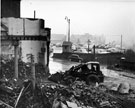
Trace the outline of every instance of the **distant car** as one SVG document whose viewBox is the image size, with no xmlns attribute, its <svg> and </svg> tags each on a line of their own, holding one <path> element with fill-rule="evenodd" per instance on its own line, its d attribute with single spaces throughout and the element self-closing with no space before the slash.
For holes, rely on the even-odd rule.
<svg viewBox="0 0 135 108">
<path fill-rule="evenodd" d="M 72 54 L 72 55 L 68 57 L 69 61 L 82 62 L 83 60 L 83 58 L 79 57 L 80 56 L 76 54 Z"/>
</svg>

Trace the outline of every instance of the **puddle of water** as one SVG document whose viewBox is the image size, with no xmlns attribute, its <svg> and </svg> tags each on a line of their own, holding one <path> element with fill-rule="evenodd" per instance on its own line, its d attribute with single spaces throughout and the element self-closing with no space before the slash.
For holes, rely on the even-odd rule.
<svg viewBox="0 0 135 108">
<path fill-rule="evenodd" d="M 112 77 L 119 77 L 119 74 L 112 70 L 110 70 L 104 67 L 101 67 L 101 70 L 105 76 Z"/>
<path fill-rule="evenodd" d="M 76 62 L 72 62 L 65 60 L 54 59 L 50 58 L 49 66 L 50 70 L 50 73 L 53 74 L 57 72 L 61 72 L 60 71 L 64 72 L 64 71 L 69 69 L 73 66 L 79 64 Z"/>
<path fill-rule="evenodd" d="M 135 82 L 134 84 L 135 80 L 135 79 L 134 79 L 127 77 L 122 76 L 121 74 L 124 72 L 125 74 L 126 72 L 123 71 L 122 73 L 121 71 L 121 73 L 118 71 L 107 69 L 106 66 L 101 66 L 101 70 L 106 77 L 105 76 L 105 81 L 118 82 L 124 82 L 124 81 L 128 82 L 133 86 L 135 87 Z M 76 62 L 71 62 L 66 60 L 62 60 L 50 58 L 49 69 L 50 67 L 50 73 L 53 74 L 57 72 L 61 72 L 59 71 L 65 72 L 63 71 L 70 69 L 68 68 L 72 68 L 70 67 L 79 64 Z M 128 74 L 131 75 L 128 73 L 126 74 Z"/>
</svg>

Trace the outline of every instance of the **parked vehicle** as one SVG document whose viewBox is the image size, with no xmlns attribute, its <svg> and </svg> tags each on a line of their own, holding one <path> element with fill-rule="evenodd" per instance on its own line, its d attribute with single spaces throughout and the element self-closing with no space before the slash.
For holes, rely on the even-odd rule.
<svg viewBox="0 0 135 108">
<path fill-rule="evenodd" d="M 70 81 L 72 82 L 73 81 L 77 78 L 80 80 L 86 81 L 86 82 L 88 85 L 92 83 L 100 83 L 104 81 L 104 76 L 101 70 L 100 71 L 100 66 L 99 62 L 86 62 L 88 63 L 83 63 L 77 66 L 74 66 L 69 69 L 64 75 L 65 75 L 65 80 L 67 80 L 67 82 Z"/>
<path fill-rule="evenodd" d="M 80 62 L 84 61 L 83 60 L 83 58 L 79 57 L 80 56 L 76 54 L 73 54 L 67 58 L 71 61 Z"/>
<path fill-rule="evenodd" d="M 71 84 L 75 81 L 78 80 L 87 82 L 85 83 L 89 85 L 93 84 L 95 85 L 96 83 L 100 83 L 104 81 L 104 76 L 101 70 L 100 71 L 100 66 L 99 62 L 88 62 L 86 63 L 82 63 L 76 66 L 73 66 L 68 70 L 64 72 L 60 73 L 56 72 L 58 73 L 52 74 L 49 78 L 49 80 L 56 82 L 60 82 L 59 83 L 64 81 L 67 84 Z"/>
</svg>

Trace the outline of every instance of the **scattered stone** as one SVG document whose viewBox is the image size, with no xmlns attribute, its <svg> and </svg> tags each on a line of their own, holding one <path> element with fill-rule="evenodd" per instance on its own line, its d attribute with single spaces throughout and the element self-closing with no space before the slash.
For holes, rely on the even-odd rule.
<svg viewBox="0 0 135 108">
<path fill-rule="evenodd" d="M 131 89 L 131 85 L 129 83 L 125 82 L 122 83 L 121 82 L 118 88 L 118 92 L 122 94 L 128 94 L 130 89 Z"/>
</svg>

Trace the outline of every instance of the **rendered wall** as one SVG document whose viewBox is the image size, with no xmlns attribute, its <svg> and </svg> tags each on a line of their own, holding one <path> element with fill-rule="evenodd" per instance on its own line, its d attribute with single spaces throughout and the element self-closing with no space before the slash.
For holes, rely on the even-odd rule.
<svg viewBox="0 0 135 108">
<path fill-rule="evenodd" d="M 45 65 L 47 64 L 47 61 L 45 60 L 47 55 L 46 54 L 46 49 L 45 52 L 42 52 L 41 48 L 45 48 L 46 46 L 46 42 L 42 41 L 23 41 L 21 42 L 22 54 L 22 60 L 25 62 L 30 62 L 30 58 L 28 58 L 30 53 L 31 54 L 34 56 L 34 62 L 37 63 L 41 63 Z"/>
<path fill-rule="evenodd" d="M 3 24 L 8 28 L 7 32 L 10 37 L 10 35 L 23 36 L 40 36 L 38 35 L 46 36 L 46 33 L 44 27 L 44 20 L 40 19 L 36 19 L 20 18 L 16 18 L 10 17 L 8 18 L 2 18 L 2 24 Z M 35 57 L 34 58 L 35 63 L 38 63 L 39 62 L 45 65 L 47 64 L 47 42 L 45 41 L 26 40 L 22 41 L 21 42 L 21 46 L 20 44 L 22 51 L 21 49 L 22 56 L 22 60 L 25 62 L 30 62 L 30 59 L 28 57 L 29 54 L 31 54 Z M 43 49 L 44 47 L 45 51 L 44 53 L 41 49 L 41 48 Z"/>
<path fill-rule="evenodd" d="M 2 18 L 2 23 L 8 27 L 8 35 L 41 35 L 41 29 L 45 28 L 44 27 L 44 20 L 40 19 L 34 19 L 22 18 L 18 18 L 11 17 L 7 18 Z"/>
</svg>

